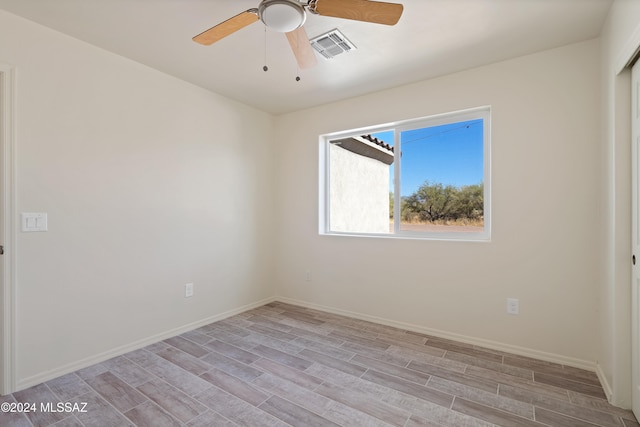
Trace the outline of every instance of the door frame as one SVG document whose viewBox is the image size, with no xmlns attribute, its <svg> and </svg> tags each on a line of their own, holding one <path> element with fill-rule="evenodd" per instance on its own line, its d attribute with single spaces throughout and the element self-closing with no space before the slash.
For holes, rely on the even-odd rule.
<svg viewBox="0 0 640 427">
<path fill-rule="evenodd" d="M 16 194 L 15 131 L 15 70 L 11 65 L 0 62 L 0 148 L 2 152 L 0 170 L 2 174 L 1 202 L 0 207 L 2 209 L 0 225 L 4 242 L 0 242 L 4 247 L 4 255 L 0 256 L 3 267 L 3 273 L 0 279 L 0 291 L 2 299 L 0 306 L 0 317 L 2 324 L 0 331 L 0 343 L 2 347 L 0 353 L 0 396 L 14 392 L 16 383 L 15 366 L 16 357 L 15 340 L 15 318 L 16 296 L 15 288 L 16 256 L 16 229 L 15 198 Z"/>
<path fill-rule="evenodd" d="M 640 266 L 637 261 L 637 257 L 640 253 L 640 232 L 640 211 L 637 206 L 640 201 L 639 173 L 640 169 L 640 163 L 638 159 L 640 152 L 640 112 L 639 108 L 640 102 L 639 92 L 640 84 L 640 62 L 636 63 L 631 69 L 631 149 L 632 173 L 632 230 L 631 237 L 632 243 L 631 247 L 632 251 L 631 296 L 631 374 L 631 407 L 636 416 L 640 418 L 640 365 L 638 361 L 640 357 L 640 332 L 638 328 L 640 324 L 639 318 L 640 310 L 639 290 L 640 280 Z"/>
<path fill-rule="evenodd" d="M 632 66 L 640 56 L 640 24 L 635 29 L 622 48 L 618 57 L 615 63 L 615 72 L 616 76 L 621 75 L 626 69 L 630 71 Z M 631 322 L 630 328 L 631 336 L 631 384 L 630 406 L 634 406 L 638 398 L 634 396 L 638 391 L 634 390 L 640 371 L 640 365 L 635 358 L 640 351 L 638 348 L 638 335 L 636 330 L 637 326 L 637 317 L 640 311 L 640 307 L 636 307 L 630 306 Z M 633 182 L 634 175 L 640 172 L 637 170 L 632 170 L 632 187 L 638 184 Z M 634 136 L 630 128 L 630 144 L 636 144 L 633 140 Z M 633 281 L 634 274 L 632 270 L 630 283 L 633 288 L 635 285 Z M 630 120 L 633 120 L 631 112 L 631 105 L 629 105 L 628 116 Z M 634 253 L 633 240 L 632 236 L 630 248 L 632 253 Z M 634 91 L 634 82 L 631 80 L 629 89 Z M 634 408 L 637 417 L 640 409 Z M 633 222 L 637 220 L 632 218 Z M 631 269 L 635 267 L 632 264 Z M 633 298 L 633 289 L 631 293 Z M 634 212 L 631 212 L 632 217 Z"/>
</svg>

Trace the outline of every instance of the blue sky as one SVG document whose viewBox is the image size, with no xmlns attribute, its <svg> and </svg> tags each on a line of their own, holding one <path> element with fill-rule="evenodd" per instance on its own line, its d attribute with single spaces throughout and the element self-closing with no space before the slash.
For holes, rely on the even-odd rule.
<svg viewBox="0 0 640 427">
<path fill-rule="evenodd" d="M 405 131 L 401 133 L 401 139 L 403 155 L 402 160 L 401 192 L 402 196 L 408 196 L 427 180 L 434 183 L 440 182 L 445 185 L 462 186 L 482 183 L 484 163 L 483 158 L 483 119 L 474 120 Z M 374 133 L 373 135 L 389 144 L 394 146 L 393 131 Z M 390 186 L 393 191 L 393 166 L 391 170 Z"/>
</svg>

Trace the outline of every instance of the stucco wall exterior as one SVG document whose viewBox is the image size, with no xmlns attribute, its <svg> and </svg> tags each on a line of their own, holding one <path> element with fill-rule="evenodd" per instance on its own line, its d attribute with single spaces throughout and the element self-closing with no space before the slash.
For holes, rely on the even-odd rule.
<svg viewBox="0 0 640 427">
<path fill-rule="evenodd" d="M 330 206 L 330 230 L 336 232 L 389 233 L 389 166 L 382 162 L 347 150 L 335 144 L 329 144 L 329 152 L 330 172 L 329 176 Z"/>
</svg>

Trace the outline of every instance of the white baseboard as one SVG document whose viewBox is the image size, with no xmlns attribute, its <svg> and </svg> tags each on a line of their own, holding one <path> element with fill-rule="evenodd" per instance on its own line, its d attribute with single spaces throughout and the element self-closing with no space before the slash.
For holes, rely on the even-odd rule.
<svg viewBox="0 0 640 427">
<path fill-rule="evenodd" d="M 275 297 L 273 300 L 327 312 L 357 319 L 385 325 L 446 339 L 452 340 L 518 355 L 586 370 L 596 372 L 597 366 L 595 362 L 570 357 L 541 351 L 529 348 L 511 345 L 495 341 L 468 336 L 392 320 L 370 315 L 320 305 L 285 297 Z"/>
<path fill-rule="evenodd" d="M 14 392 L 22 390 L 30 387 L 87 367 L 110 359 L 117 356 L 142 348 L 146 346 L 209 324 L 264 305 L 276 300 L 273 296 L 265 299 L 243 306 L 187 324 L 180 327 L 165 331 L 143 339 L 88 357 L 36 375 L 18 380 Z"/>
<path fill-rule="evenodd" d="M 613 396 L 613 390 L 600 364 L 596 362 L 596 367 L 595 371 L 597 375 L 605 394 L 607 398 L 608 402 L 612 402 Z"/>
<path fill-rule="evenodd" d="M 200 327 L 210 324 L 275 301 L 291 304 L 358 319 L 443 338 L 514 354 L 596 372 L 609 399 L 612 395 L 612 390 L 606 378 L 599 365 L 593 362 L 518 346 L 463 335 L 383 318 L 365 314 L 311 303 L 304 301 L 283 297 L 270 297 L 265 299 L 187 324 L 107 351 L 72 363 L 19 380 L 15 391 L 23 390 L 30 387 L 107 360 L 112 358 Z"/>
</svg>

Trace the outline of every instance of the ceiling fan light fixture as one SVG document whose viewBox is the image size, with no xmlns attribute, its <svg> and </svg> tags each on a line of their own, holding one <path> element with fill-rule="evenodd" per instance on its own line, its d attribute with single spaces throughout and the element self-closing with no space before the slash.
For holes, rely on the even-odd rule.
<svg viewBox="0 0 640 427">
<path fill-rule="evenodd" d="M 268 27 L 276 31 L 286 33 L 295 30 L 304 24 L 306 17 L 305 11 L 302 5 L 294 0 L 263 0 L 260 4 L 258 10 L 258 14 L 262 22 Z"/>
</svg>

